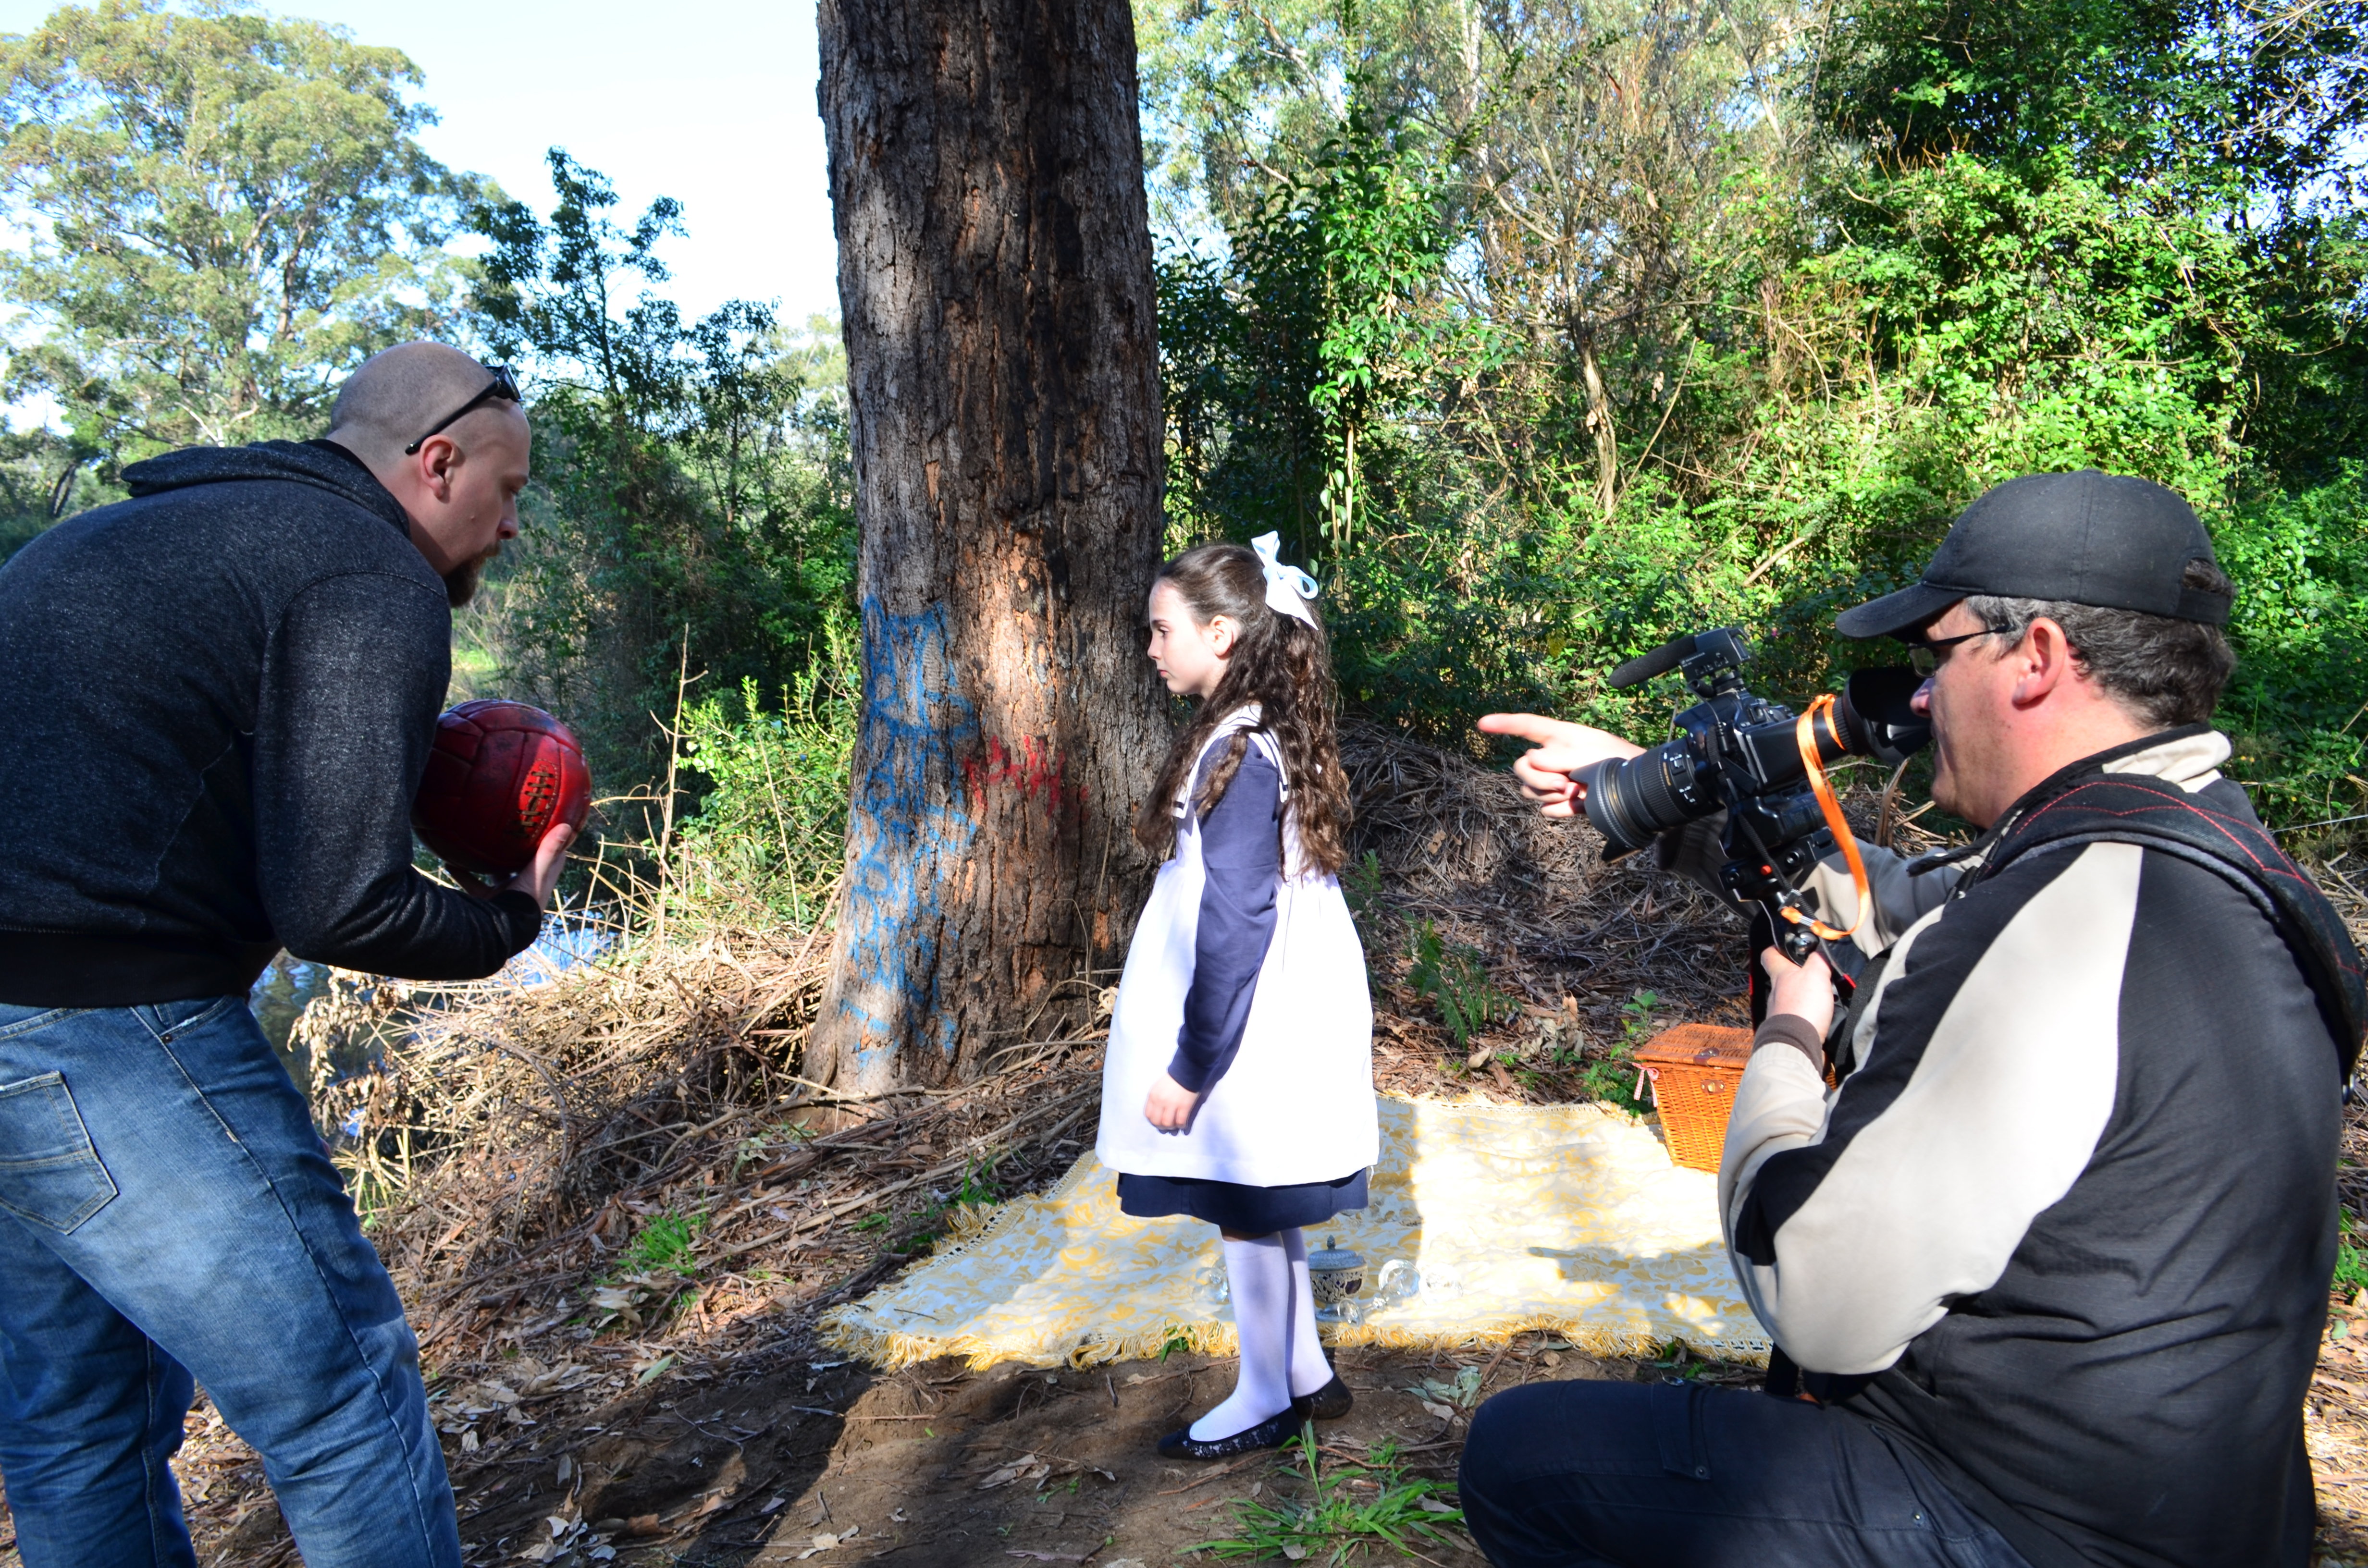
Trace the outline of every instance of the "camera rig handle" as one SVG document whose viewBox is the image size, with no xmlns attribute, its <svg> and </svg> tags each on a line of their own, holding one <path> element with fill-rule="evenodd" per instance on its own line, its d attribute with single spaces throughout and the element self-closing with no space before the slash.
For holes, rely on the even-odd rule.
<svg viewBox="0 0 2368 1568">
<path fill-rule="evenodd" d="M 1737 896 L 1759 903 L 1766 913 L 1772 941 L 1796 965 L 1825 943 L 1849 940 L 1866 920 L 1872 903 L 1870 883 L 1859 846 L 1824 769 L 1825 757 L 1842 756 L 1852 748 L 1843 728 L 1847 722 L 1832 694 L 1816 697 L 1791 725 L 1803 772 L 1827 830 L 1850 870 L 1856 897 L 1856 915 L 1847 928 L 1828 926 L 1809 912 L 1798 880 L 1816 860 L 1808 841 L 1797 838 L 1772 851 L 1755 825 L 1750 802 L 1738 797 L 1731 801 L 1726 847 L 1732 858 L 1723 869 L 1723 880 Z"/>
</svg>

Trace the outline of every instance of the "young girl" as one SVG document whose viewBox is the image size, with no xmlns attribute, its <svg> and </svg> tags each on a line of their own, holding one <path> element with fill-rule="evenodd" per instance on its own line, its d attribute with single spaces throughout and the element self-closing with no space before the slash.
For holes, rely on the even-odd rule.
<svg viewBox="0 0 2368 1568">
<path fill-rule="evenodd" d="M 1317 585 L 1276 561 L 1277 535 L 1254 543 L 1201 545 L 1164 566 L 1149 595 L 1150 655 L 1170 691 L 1200 699 L 1194 719 L 1171 749 L 1134 833 L 1164 862 L 1133 941 L 1117 1000 L 1107 1058 L 1098 1155 L 1118 1172 L 1121 1210 L 1137 1216 L 1190 1215 L 1220 1227 L 1240 1346 L 1238 1381 L 1230 1398 L 1158 1444 L 1163 1455 L 1211 1460 L 1287 1442 L 1304 1418 L 1345 1415 L 1351 1395 L 1332 1372 L 1318 1341 L 1302 1228 L 1363 1206 L 1379 1138 L 1371 1073 L 1372 1017 L 1362 951 L 1338 884 L 1351 812 L 1336 747 L 1328 650 L 1310 601 Z"/>
</svg>

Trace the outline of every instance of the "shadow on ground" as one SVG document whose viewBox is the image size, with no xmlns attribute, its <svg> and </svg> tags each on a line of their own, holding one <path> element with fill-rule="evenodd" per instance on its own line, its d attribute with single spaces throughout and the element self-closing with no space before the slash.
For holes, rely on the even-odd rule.
<svg viewBox="0 0 2368 1568">
<path fill-rule="evenodd" d="M 465 1527 L 472 1562 L 508 1562 L 556 1517 L 566 1519 L 557 1460 L 573 1444 L 583 1470 L 574 1514 L 616 1548 L 618 1563 L 741 1565 L 874 1562 L 904 1567 L 1020 1562 L 1167 1564 L 1191 1548 L 1238 1533 L 1235 1504 L 1255 1495 L 1270 1502 L 1305 1490 L 1286 1456 L 1269 1452 L 1218 1465 L 1173 1465 L 1156 1455 L 1156 1441 L 1230 1392 L 1232 1359 L 1182 1355 L 1079 1371 L 1001 1366 L 975 1375 L 945 1359 L 882 1378 L 847 1369 L 736 1384 L 681 1394 L 630 1419 L 643 1441 L 609 1447 L 601 1433 L 553 1434 L 545 1453 L 518 1462 L 534 1491 L 484 1503 Z M 1483 1394 L 1538 1378 L 1670 1376 L 1671 1366 L 1593 1359 L 1535 1335 L 1503 1351 L 1422 1354 L 1351 1349 L 1338 1363 L 1359 1403 L 1349 1417 L 1320 1428 L 1326 1453 L 1359 1460 L 1391 1443 L 1405 1476 L 1452 1482 L 1466 1415 L 1414 1392 L 1426 1381 L 1450 1384 L 1465 1367 L 1484 1372 Z M 1693 1374 L 1742 1382 L 1757 1373 L 1694 1363 Z M 680 1430 L 660 1448 L 650 1441 L 669 1422 Z M 1481 1561 L 1459 1531 L 1463 1561 Z"/>
</svg>

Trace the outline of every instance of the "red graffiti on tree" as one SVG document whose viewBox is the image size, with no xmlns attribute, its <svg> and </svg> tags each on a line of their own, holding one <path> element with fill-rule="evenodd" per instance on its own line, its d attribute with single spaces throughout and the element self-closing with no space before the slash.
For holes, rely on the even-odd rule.
<svg viewBox="0 0 2368 1568">
<path fill-rule="evenodd" d="M 1067 781 L 1065 759 L 1035 736 L 1022 738 L 1016 750 L 1006 746 L 998 736 L 987 739 L 985 756 L 964 758 L 962 767 L 973 814 L 983 810 L 988 789 L 998 785 L 1015 788 L 1024 799 L 1040 803 L 1049 818 L 1081 812 L 1085 800 L 1085 786 Z"/>
</svg>

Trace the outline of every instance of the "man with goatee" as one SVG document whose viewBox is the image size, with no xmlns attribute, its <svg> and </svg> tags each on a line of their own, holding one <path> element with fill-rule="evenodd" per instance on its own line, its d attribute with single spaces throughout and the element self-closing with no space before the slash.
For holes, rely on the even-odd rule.
<svg viewBox="0 0 2368 1568">
<path fill-rule="evenodd" d="M 326 438 L 176 450 L 124 470 L 131 499 L 61 522 L 0 567 L 0 1474 L 27 1568 L 195 1564 L 169 1462 L 199 1381 L 230 1426 L 258 1451 L 296 1542 L 311 1568 L 459 1568 L 454 1507 L 404 1311 L 296 1092 L 247 1007 L 250 987 L 274 955 L 427 981 L 486 976 L 534 939 L 571 831 L 554 827 L 530 868 L 505 886 L 452 890 L 414 869 L 408 816 L 448 686 L 450 618 L 517 525 L 531 437 L 514 380 L 450 347 L 414 342 L 373 357 L 342 388 Z"/>
</svg>

